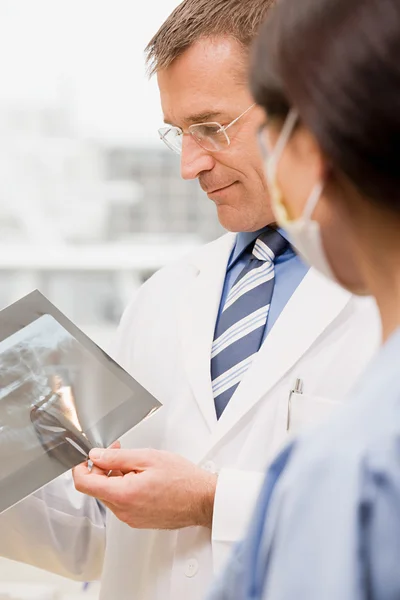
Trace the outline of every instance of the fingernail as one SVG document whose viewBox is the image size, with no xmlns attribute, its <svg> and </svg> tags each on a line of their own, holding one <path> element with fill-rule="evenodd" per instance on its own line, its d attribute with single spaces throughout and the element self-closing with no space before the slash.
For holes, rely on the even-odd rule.
<svg viewBox="0 0 400 600">
<path fill-rule="evenodd" d="M 89 454 L 90 459 L 95 460 L 100 460 L 102 457 L 104 453 L 104 450 L 102 449 L 94 448 L 96 449 L 92 449 Z"/>
</svg>

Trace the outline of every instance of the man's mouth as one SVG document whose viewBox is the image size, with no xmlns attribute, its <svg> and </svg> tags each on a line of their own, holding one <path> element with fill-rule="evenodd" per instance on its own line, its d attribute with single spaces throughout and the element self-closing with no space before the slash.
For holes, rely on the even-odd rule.
<svg viewBox="0 0 400 600">
<path fill-rule="evenodd" d="M 206 189 L 203 188 L 205 192 L 209 195 L 212 195 L 218 193 L 227 189 L 232 186 L 235 182 L 234 182 L 227 185 L 216 188 L 210 190 Z"/>
</svg>

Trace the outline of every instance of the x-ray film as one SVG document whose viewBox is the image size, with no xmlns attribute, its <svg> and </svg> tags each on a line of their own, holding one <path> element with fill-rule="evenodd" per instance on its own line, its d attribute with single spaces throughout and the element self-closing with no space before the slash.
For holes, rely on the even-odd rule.
<svg viewBox="0 0 400 600">
<path fill-rule="evenodd" d="M 160 407 L 159 402 L 69 320 L 37 290 L 0 312 L 0 513 L 40 488 L 66 471 L 86 460 L 92 447 L 106 447 Z"/>
</svg>

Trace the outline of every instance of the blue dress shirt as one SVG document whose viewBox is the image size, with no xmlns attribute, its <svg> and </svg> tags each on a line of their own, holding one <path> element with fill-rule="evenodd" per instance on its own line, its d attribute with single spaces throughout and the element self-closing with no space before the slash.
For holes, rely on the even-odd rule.
<svg viewBox="0 0 400 600">
<path fill-rule="evenodd" d="M 359 382 L 350 402 L 327 423 L 312 433 L 302 435 L 279 455 L 268 472 L 247 538 L 237 546 L 225 571 L 214 587 L 208 600 L 398 600 L 400 596 L 400 386 L 399 376 L 400 328 L 383 347 Z"/>
<path fill-rule="evenodd" d="M 287 247 L 289 248 L 275 260 L 275 281 L 273 294 L 269 313 L 264 333 L 263 341 L 268 334 L 290 298 L 309 269 L 295 253 L 291 247 Z M 236 243 L 233 249 L 229 260 L 219 309 L 218 320 L 221 313 L 227 297 L 236 280 L 240 273 L 249 261 L 249 255 L 245 252 L 249 246 L 261 233 L 268 228 L 255 232 L 242 232 L 238 233 Z M 286 233 L 283 230 L 279 229 L 279 233 L 288 240 Z"/>
</svg>

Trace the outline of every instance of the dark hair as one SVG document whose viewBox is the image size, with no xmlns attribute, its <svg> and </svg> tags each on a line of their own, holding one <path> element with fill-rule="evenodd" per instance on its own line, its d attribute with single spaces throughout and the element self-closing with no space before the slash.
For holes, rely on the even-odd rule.
<svg viewBox="0 0 400 600">
<path fill-rule="evenodd" d="M 167 67 L 195 42 L 202 38 L 209 37 L 228 36 L 238 41 L 245 48 L 249 48 L 269 10 L 276 0 L 184 0 L 168 17 L 146 47 L 147 63 L 151 74 Z"/>
<path fill-rule="evenodd" d="M 256 101 L 272 117 L 284 118 L 291 105 L 298 110 L 301 120 L 315 136 L 322 150 L 332 162 L 333 167 L 346 175 L 361 193 L 400 213 L 400 0 L 280 0 L 263 25 L 253 48 L 251 75 L 251 88 Z"/>
</svg>

